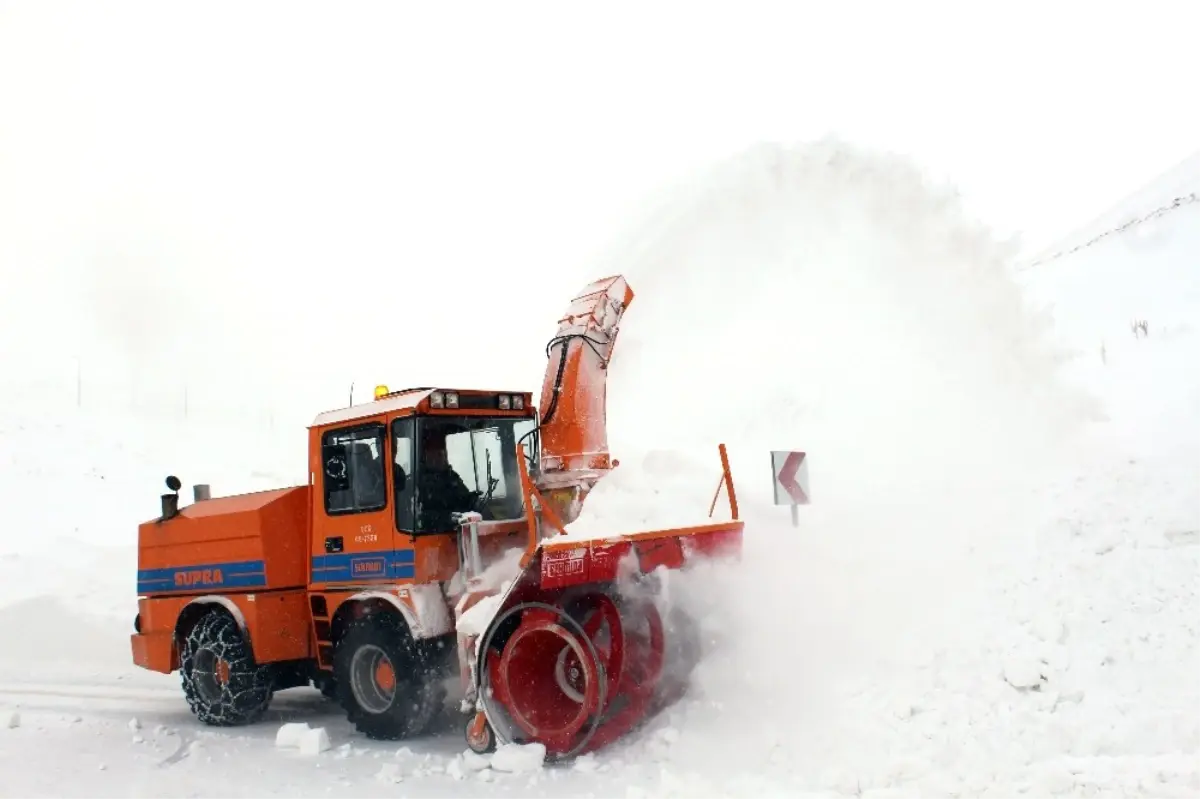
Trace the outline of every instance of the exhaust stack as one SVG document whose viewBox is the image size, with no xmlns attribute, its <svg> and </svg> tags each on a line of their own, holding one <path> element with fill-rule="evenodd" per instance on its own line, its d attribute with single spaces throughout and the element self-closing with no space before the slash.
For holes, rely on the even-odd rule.
<svg viewBox="0 0 1200 799">
<path fill-rule="evenodd" d="M 179 514 L 178 502 L 179 500 L 178 492 L 182 484 L 178 477 L 170 474 L 166 479 L 166 484 L 171 493 L 168 493 L 160 495 L 161 505 L 161 516 L 158 523 L 160 523 L 170 520 Z"/>
</svg>

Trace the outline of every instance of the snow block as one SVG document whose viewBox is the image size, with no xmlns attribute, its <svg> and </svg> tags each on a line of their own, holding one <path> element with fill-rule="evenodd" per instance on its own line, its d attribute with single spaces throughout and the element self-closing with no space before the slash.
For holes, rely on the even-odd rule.
<svg viewBox="0 0 1200 799">
<path fill-rule="evenodd" d="M 307 756 L 315 756 L 330 749 L 331 745 L 329 737 L 325 728 L 317 727 L 306 731 L 302 736 L 299 745 L 300 754 Z"/>
<path fill-rule="evenodd" d="M 299 750 L 301 754 L 308 756 L 314 756 L 332 748 L 326 729 L 322 727 L 310 728 L 308 723 L 286 723 L 281 726 L 276 735 L 275 745 L 279 748 L 294 748 Z"/>
<path fill-rule="evenodd" d="M 275 743 L 276 747 L 281 748 L 298 748 L 303 737 L 310 729 L 307 723 L 299 722 L 301 723 L 286 723 L 281 726 L 277 732 Z"/>
<path fill-rule="evenodd" d="M 463 751 L 462 756 L 463 764 L 466 769 L 473 772 L 477 772 L 489 768 L 490 764 L 490 758 L 467 749 Z"/>
<path fill-rule="evenodd" d="M 506 744 L 499 746 L 492 755 L 490 765 L 493 770 L 511 773 L 524 773 L 540 770 L 543 764 L 546 752 L 545 744 L 537 743 L 529 744 Z"/>
</svg>

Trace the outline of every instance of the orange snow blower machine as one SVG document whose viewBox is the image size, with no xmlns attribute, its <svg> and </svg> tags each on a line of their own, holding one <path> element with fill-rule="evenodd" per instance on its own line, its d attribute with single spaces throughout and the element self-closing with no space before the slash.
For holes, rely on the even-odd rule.
<svg viewBox="0 0 1200 799">
<path fill-rule="evenodd" d="M 717 494 L 725 486 L 732 520 L 708 520 L 698 526 L 584 538 L 568 532 L 589 492 L 611 468 L 605 421 L 606 372 L 623 314 L 634 296 L 622 276 L 591 283 L 573 300 L 550 343 L 539 417 L 529 393 L 429 388 L 389 391 L 381 385 L 373 401 L 320 414 L 309 428 L 309 484 L 229 497 L 211 497 L 207 485 L 195 485 L 195 503 L 179 508 L 180 480 L 169 476 L 160 517 L 138 526 L 138 610 L 130 643 L 135 664 L 165 674 L 179 669 L 185 698 L 200 721 L 222 727 L 260 720 L 276 691 L 312 685 L 340 704 L 357 730 L 371 738 L 393 740 L 420 735 L 445 704 L 447 680 L 460 676 L 467 744 L 481 754 L 508 742 L 544 744 L 548 760 L 560 760 L 604 747 L 680 696 L 699 654 L 696 624 L 659 591 L 665 570 L 680 569 L 696 557 L 738 556 L 743 530 L 724 444 L 718 447 Z"/>
</svg>

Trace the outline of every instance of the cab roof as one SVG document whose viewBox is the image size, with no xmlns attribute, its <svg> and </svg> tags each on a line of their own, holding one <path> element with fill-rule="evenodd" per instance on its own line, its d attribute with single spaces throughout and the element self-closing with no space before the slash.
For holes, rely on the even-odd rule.
<svg viewBox="0 0 1200 799">
<path fill-rule="evenodd" d="M 531 395 L 527 392 L 486 391 L 433 387 L 423 387 L 397 390 L 389 393 L 379 399 L 342 408 L 319 413 L 309 427 L 316 428 L 404 410 L 415 411 L 435 392 L 454 392 L 465 398 L 474 395 L 484 397 L 495 397 L 501 394 L 520 395 L 525 398 L 525 410 L 519 411 L 495 409 L 494 413 L 499 416 L 511 416 L 518 417 L 530 414 Z M 454 414 L 457 409 L 445 409 L 444 413 Z M 478 413 L 479 408 L 471 408 L 467 411 Z"/>
</svg>

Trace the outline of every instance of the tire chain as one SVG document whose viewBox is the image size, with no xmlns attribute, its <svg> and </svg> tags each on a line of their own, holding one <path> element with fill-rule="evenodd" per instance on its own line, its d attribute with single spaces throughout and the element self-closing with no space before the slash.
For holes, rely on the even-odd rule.
<svg viewBox="0 0 1200 799">
<path fill-rule="evenodd" d="M 226 613 L 214 612 L 206 615 L 193 627 L 187 638 L 181 665 L 181 676 L 186 697 L 193 711 L 201 721 L 214 726 L 236 726 L 256 720 L 266 708 L 272 696 L 270 675 L 268 670 L 254 664 L 253 657 L 237 624 Z M 216 704 L 209 706 L 197 695 L 198 689 L 189 683 L 189 676 L 194 674 L 194 657 L 201 650 L 208 650 L 220 661 L 229 665 L 229 680 L 220 687 L 222 698 Z"/>
</svg>

